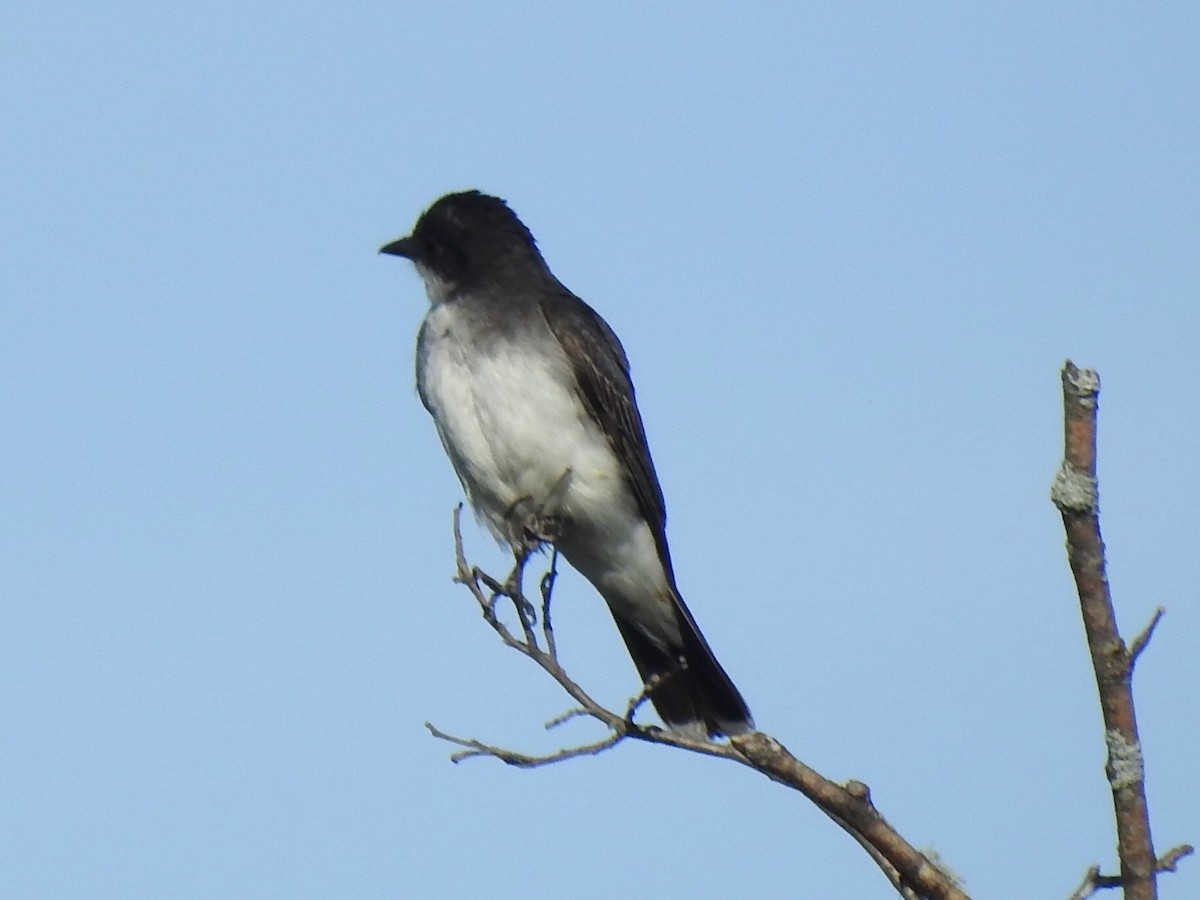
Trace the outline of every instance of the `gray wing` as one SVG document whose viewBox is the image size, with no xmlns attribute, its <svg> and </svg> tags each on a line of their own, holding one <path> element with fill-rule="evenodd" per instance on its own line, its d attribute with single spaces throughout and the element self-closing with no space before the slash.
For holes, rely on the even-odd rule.
<svg viewBox="0 0 1200 900">
<path fill-rule="evenodd" d="M 673 575 L 665 533 L 665 502 L 650 454 L 625 353 L 616 335 L 602 318 L 582 300 L 563 288 L 559 293 L 541 298 L 541 308 L 548 325 L 571 362 L 580 397 L 586 410 L 606 436 L 623 468 L 641 513 L 650 526 L 663 564 L 673 584 Z"/>
</svg>

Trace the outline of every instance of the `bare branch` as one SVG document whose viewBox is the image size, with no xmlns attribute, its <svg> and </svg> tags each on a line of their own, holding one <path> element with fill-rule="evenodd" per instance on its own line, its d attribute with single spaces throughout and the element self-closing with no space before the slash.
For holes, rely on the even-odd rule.
<svg viewBox="0 0 1200 900">
<path fill-rule="evenodd" d="M 533 756 L 486 744 L 473 739 L 460 738 L 443 732 L 427 721 L 425 725 L 434 737 L 469 749 L 451 755 L 451 761 L 457 763 L 472 757 L 483 756 L 495 758 L 509 765 L 522 768 L 531 768 L 555 763 L 585 755 L 594 755 L 613 746 L 626 737 L 626 735 L 614 733 L 603 739 L 590 744 L 563 749 L 555 753 L 539 756 Z"/>
<path fill-rule="evenodd" d="M 576 707 L 568 710 L 550 719 L 544 724 L 544 728 L 549 731 L 560 726 L 573 719 L 580 718 L 585 718 L 590 715 L 586 710 L 580 707 Z"/>
<path fill-rule="evenodd" d="M 1061 513 L 1067 538 L 1068 558 L 1076 583 L 1080 606 L 1100 699 L 1108 754 L 1106 770 L 1113 795 L 1121 873 L 1119 877 L 1100 876 L 1098 866 L 1090 870 L 1075 897 L 1086 897 L 1099 888 L 1123 886 L 1126 900 L 1152 900 L 1156 895 L 1156 874 L 1159 869 L 1152 842 L 1144 785 L 1144 760 L 1139 740 L 1131 684 L 1133 666 L 1163 614 L 1161 608 L 1128 651 L 1119 633 L 1107 577 L 1105 554 L 1099 523 L 1096 453 L 1097 403 L 1100 386 L 1098 374 L 1067 361 L 1062 371 L 1064 406 L 1064 459 L 1051 490 L 1051 498 Z"/>
<path fill-rule="evenodd" d="M 1088 869 L 1081 884 L 1070 896 L 1067 900 L 1085 900 L 1104 889 L 1118 888 L 1124 886 L 1120 875 L 1101 875 L 1099 865 L 1094 865 Z M 1179 860 L 1195 851 L 1191 845 L 1184 844 L 1173 848 L 1156 861 L 1155 870 L 1159 872 L 1175 872 Z"/>
<path fill-rule="evenodd" d="M 647 685 L 629 701 L 623 716 L 598 704 L 568 674 L 558 660 L 551 624 L 551 601 L 556 572 L 556 556 L 552 556 L 549 570 L 539 583 L 542 599 L 542 633 L 547 646 L 545 650 L 538 646 L 532 620 L 521 613 L 529 604 L 520 591 L 525 555 L 516 553 L 513 573 L 502 582 L 467 563 L 459 525 L 461 506 L 454 517 L 456 580 L 467 587 L 503 643 L 530 658 L 562 687 L 577 705 L 546 723 L 549 729 L 575 718 L 589 717 L 603 724 L 609 733 L 597 741 L 543 755 L 526 754 L 470 738 L 455 737 L 426 722 L 432 735 L 464 749 L 450 756 L 455 763 L 474 757 L 490 757 L 515 767 L 532 768 L 603 752 L 629 738 L 737 762 L 802 793 L 865 848 L 896 890 L 905 900 L 968 900 L 952 877 L 905 841 L 874 809 L 867 786 L 854 780 L 843 786 L 828 780 L 792 756 L 778 741 L 762 733 L 745 734 L 723 744 L 677 731 L 635 723 L 634 714 L 648 699 L 653 685 Z M 514 601 L 523 626 L 524 640 L 515 636 L 496 616 L 495 603 L 503 595 Z"/>
<path fill-rule="evenodd" d="M 1175 847 L 1165 853 L 1158 861 L 1157 867 L 1159 871 L 1175 872 L 1177 869 L 1177 864 L 1179 860 L 1194 853 L 1194 846 L 1187 844 L 1183 844 Z"/>
<path fill-rule="evenodd" d="M 1164 607 L 1158 606 L 1151 620 L 1143 630 L 1135 638 L 1130 646 L 1128 656 L 1128 666 L 1131 673 L 1138 658 L 1149 643 L 1158 624 L 1166 612 Z"/>
<path fill-rule="evenodd" d="M 1102 889 L 1106 888 L 1119 887 L 1121 883 L 1119 876 L 1101 876 L 1099 865 L 1094 865 L 1087 870 L 1081 884 L 1070 896 L 1067 900 L 1086 900 Z"/>
<path fill-rule="evenodd" d="M 902 895 L 941 900 L 967 900 L 967 896 L 949 875 L 902 838 L 878 812 L 871 801 L 869 789 L 861 782 L 853 781 L 843 786 L 830 781 L 794 757 L 780 744 L 768 735 L 753 733 L 731 738 L 731 744 L 746 757 L 746 763 L 771 779 L 800 791 L 865 847 L 871 848 L 869 852 Z"/>
<path fill-rule="evenodd" d="M 542 628 L 548 654 L 557 662 L 557 649 L 551 619 L 551 599 L 557 576 L 558 549 L 554 547 L 551 554 L 551 560 L 549 568 L 540 581 L 539 588 L 542 598 Z"/>
</svg>

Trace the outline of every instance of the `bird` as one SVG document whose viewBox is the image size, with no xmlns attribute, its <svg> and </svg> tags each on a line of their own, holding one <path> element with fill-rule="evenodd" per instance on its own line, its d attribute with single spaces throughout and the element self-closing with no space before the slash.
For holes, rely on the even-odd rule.
<svg viewBox="0 0 1200 900">
<path fill-rule="evenodd" d="M 477 517 L 502 542 L 507 542 L 518 555 L 531 545 L 550 544 L 591 583 L 606 602 L 648 696 L 666 727 L 694 737 L 721 738 L 755 730 L 747 703 L 714 654 L 678 590 L 668 547 L 664 496 L 652 461 L 624 347 L 605 320 L 552 274 L 532 234 L 504 200 L 473 189 L 444 195 L 421 213 L 410 234 L 382 246 L 379 252 L 409 259 L 422 280 L 430 304 L 419 330 L 416 349 L 416 389 Z"/>
</svg>

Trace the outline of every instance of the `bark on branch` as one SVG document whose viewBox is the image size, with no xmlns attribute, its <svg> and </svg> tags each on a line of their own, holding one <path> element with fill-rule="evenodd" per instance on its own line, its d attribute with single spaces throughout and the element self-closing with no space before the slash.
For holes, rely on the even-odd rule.
<svg viewBox="0 0 1200 900">
<path fill-rule="evenodd" d="M 1138 734 L 1131 682 L 1135 661 L 1144 650 L 1164 611 L 1160 608 L 1129 649 L 1118 632 L 1106 571 L 1105 551 L 1100 532 L 1096 456 L 1097 412 L 1100 383 L 1096 371 L 1077 368 L 1069 359 L 1061 372 L 1064 404 L 1065 457 L 1052 485 L 1051 498 L 1063 517 L 1069 563 L 1076 583 L 1084 627 L 1099 694 L 1107 748 L 1106 773 L 1112 790 L 1118 841 L 1120 876 L 1102 876 L 1094 866 L 1075 897 L 1086 897 L 1099 888 L 1122 886 L 1127 900 L 1153 900 L 1156 896 L 1156 873 L 1168 867 L 1154 855 L 1144 784 L 1144 759 Z M 1172 869 L 1176 860 L 1192 850 L 1185 845 L 1164 857 Z"/>
</svg>

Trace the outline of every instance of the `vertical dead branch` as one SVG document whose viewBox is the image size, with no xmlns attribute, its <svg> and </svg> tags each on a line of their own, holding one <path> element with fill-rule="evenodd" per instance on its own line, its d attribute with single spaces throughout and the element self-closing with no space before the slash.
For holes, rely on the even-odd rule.
<svg viewBox="0 0 1200 900">
<path fill-rule="evenodd" d="M 1138 735 L 1131 685 L 1134 654 L 1128 650 L 1118 631 L 1106 573 L 1105 553 L 1100 531 L 1096 466 L 1097 401 L 1100 385 L 1097 373 L 1067 361 L 1062 371 L 1065 420 L 1065 455 L 1050 495 L 1063 517 L 1070 566 L 1077 586 L 1083 622 L 1098 689 L 1107 743 L 1107 775 L 1112 790 L 1117 830 L 1120 878 L 1127 900 L 1152 900 L 1157 896 L 1155 879 L 1158 865 L 1153 848 L 1144 785 L 1143 757 Z"/>
</svg>

